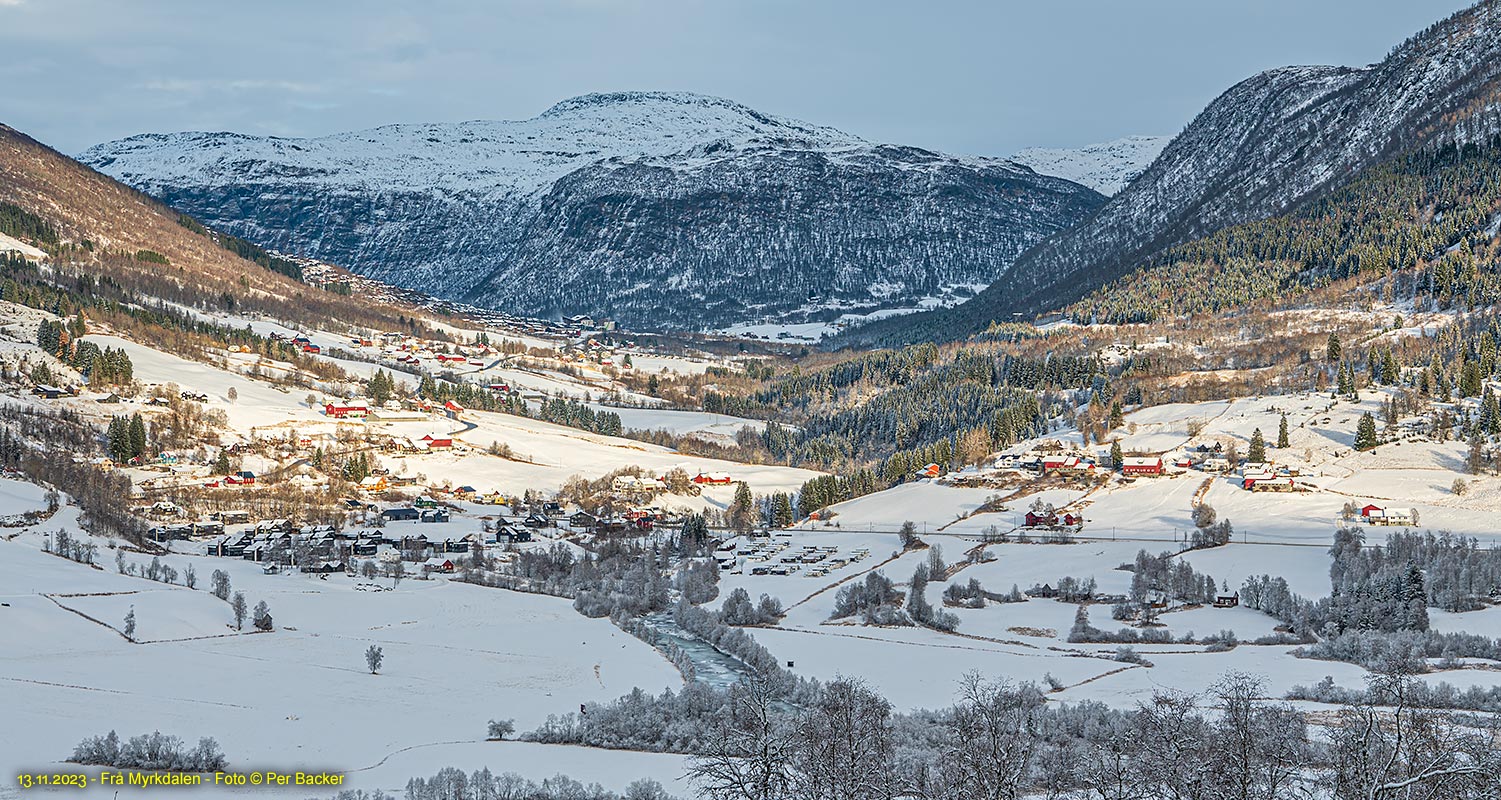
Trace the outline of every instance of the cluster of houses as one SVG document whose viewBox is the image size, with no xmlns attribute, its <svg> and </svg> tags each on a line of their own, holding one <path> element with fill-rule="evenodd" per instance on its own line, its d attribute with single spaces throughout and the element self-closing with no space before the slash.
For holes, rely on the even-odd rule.
<svg viewBox="0 0 1501 800">
<path fill-rule="evenodd" d="M 482 367 L 500 354 L 496 348 L 487 344 L 455 345 L 438 342 L 431 342 L 400 332 L 390 331 L 367 336 L 352 336 L 347 339 L 347 346 L 356 351 L 374 350 L 383 356 L 406 366 L 423 367 L 434 363 L 439 369 L 460 366 Z M 273 332 L 269 337 L 272 341 L 284 339 L 307 354 L 320 354 L 323 349 L 304 334 L 285 337 Z"/>
<path fill-rule="evenodd" d="M 1083 517 L 1071 512 L 1059 513 L 1055 511 L 1028 511 L 1025 516 L 1024 527 L 1057 529 L 1062 528 L 1076 528 L 1082 525 L 1084 521 Z"/>
<path fill-rule="evenodd" d="M 1233 466 L 1224 454 L 1224 445 L 1218 441 L 1211 444 L 1202 443 L 1174 457 L 1171 463 L 1175 468 L 1186 469 L 1195 469 L 1210 473 L 1226 473 L 1231 471 Z"/>
<path fill-rule="evenodd" d="M 1034 474 L 1041 477 L 1053 475 L 1072 476 L 1084 476 L 1096 474 L 1099 467 L 1095 458 L 1082 453 L 1035 450 L 1023 454 L 1005 455 L 997 462 L 997 466 Z M 936 465 L 930 465 L 921 472 L 925 477 L 935 471 Z"/>
<path fill-rule="evenodd" d="M 327 525 L 296 528 L 290 525 L 264 529 L 248 528 L 240 532 L 222 535 L 206 544 L 205 553 L 211 556 L 237 558 L 270 565 L 296 566 L 303 572 L 324 572 L 345 571 L 349 557 L 375 557 L 389 562 L 400 561 L 418 562 L 445 572 L 453 572 L 454 566 L 451 557 L 469 554 L 480 544 L 505 544 L 532 541 L 532 532 L 522 525 L 502 524 L 492 536 L 475 532 L 438 536 L 385 529 L 346 531 Z"/>
<path fill-rule="evenodd" d="M 382 406 L 371 406 L 365 399 L 346 399 L 326 402 L 324 406 L 325 417 L 336 420 L 367 419 L 373 422 L 403 422 L 424 420 L 440 410 L 448 417 L 456 419 L 466 412 L 466 408 L 451 400 L 447 401 L 440 407 L 424 399 L 413 400 L 400 407 Z"/>
<path fill-rule="evenodd" d="M 658 522 L 664 521 L 664 514 L 660 509 L 652 508 L 626 510 L 623 514 L 597 515 L 580 510 L 567 518 L 568 525 L 575 530 L 603 534 L 621 534 L 631 532 L 651 532 Z"/>
<path fill-rule="evenodd" d="M 629 475 L 620 475 L 613 479 L 611 488 L 614 493 L 624 495 L 654 495 L 668 491 L 667 481 L 661 477 L 648 477 Z M 692 483 L 700 487 L 713 486 L 728 486 L 734 483 L 732 476 L 724 472 L 700 472 L 691 479 Z"/>
<path fill-rule="evenodd" d="M 614 366 L 626 369 L 632 369 L 629 359 L 620 354 L 613 345 L 595 338 L 591 337 L 580 342 L 566 346 L 561 352 L 562 360 L 580 363 L 592 363 L 601 366 Z"/>
<path fill-rule="evenodd" d="M 645 477 L 629 475 L 622 475 L 614 478 L 612 482 L 612 491 L 621 494 L 644 494 L 653 495 L 667 491 L 667 484 L 663 479 L 655 477 Z"/>
<path fill-rule="evenodd" d="M 256 484 L 256 476 L 254 472 L 249 470 L 240 470 L 219 478 L 213 478 L 203 484 L 204 488 L 237 487 L 251 486 Z"/>
</svg>

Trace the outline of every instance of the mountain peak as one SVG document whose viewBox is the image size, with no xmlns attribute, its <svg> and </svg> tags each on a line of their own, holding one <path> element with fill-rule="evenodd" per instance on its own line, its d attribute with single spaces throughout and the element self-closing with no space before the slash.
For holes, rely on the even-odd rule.
<svg viewBox="0 0 1501 800">
<path fill-rule="evenodd" d="M 689 108 L 724 109 L 755 117 L 765 117 L 741 103 L 720 97 L 689 92 L 657 91 L 617 91 L 588 93 L 559 101 L 539 116 L 544 117 L 564 116 L 582 111 L 594 111 L 606 108 L 613 108 L 669 105 Z"/>
</svg>

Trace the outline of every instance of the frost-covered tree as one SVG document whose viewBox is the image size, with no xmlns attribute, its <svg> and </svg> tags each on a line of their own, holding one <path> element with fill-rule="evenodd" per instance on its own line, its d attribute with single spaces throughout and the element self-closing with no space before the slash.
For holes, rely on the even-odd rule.
<svg viewBox="0 0 1501 800">
<path fill-rule="evenodd" d="M 948 566 L 944 560 L 941 545 L 934 544 L 930 546 L 927 561 L 927 572 L 930 579 L 937 580 L 942 580 L 946 577 Z"/>
<path fill-rule="evenodd" d="M 235 621 L 236 629 L 241 630 L 248 613 L 247 602 L 243 592 L 235 592 L 230 602 Z"/>
<path fill-rule="evenodd" d="M 215 569 L 211 574 L 211 593 L 216 597 L 227 602 L 229 600 L 231 592 L 231 582 L 229 574 L 223 570 Z"/>
<path fill-rule="evenodd" d="M 899 542 L 904 550 L 909 549 L 918 545 L 920 541 L 917 534 L 915 523 L 909 520 L 902 523 L 898 531 Z"/>
<path fill-rule="evenodd" d="M 125 616 L 124 621 L 124 634 L 127 639 L 131 641 L 135 641 L 136 627 L 136 615 L 132 604 Z"/>
<path fill-rule="evenodd" d="M 381 667 L 383 662 L 383 651 L 381 647 L 373 644 L 365 650 L 365 659 L 368 670 L 372 674 L 377 674 Z"/>
<path fill-rule="evenodd" d="M 494 741 L 499 741 L 503 740 L 508 736 L 514 733 L 515 729 L 514 721 L 510 719 L 503 720 L 490 720 L 487 726 L 487 739 Z"/>
<path fill-rule="evenodd" d="M 263 600 L 258 602 L 254 608 L 251 618 L 254 626 L 257 630 L 266 631 L 272 630 L 273 626 L 273 620 L 267 603 Z"/>
</svg>

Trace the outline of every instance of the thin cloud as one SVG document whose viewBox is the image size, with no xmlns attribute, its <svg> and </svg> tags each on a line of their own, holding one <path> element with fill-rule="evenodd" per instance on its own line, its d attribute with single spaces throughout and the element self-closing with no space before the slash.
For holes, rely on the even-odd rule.
<svg viewBox="0 0 1501 800">
<path fill-rule="evenodd" d="M 156 79 L 140 84 L 138 88 L 150 91 L 169 93 L 195 93 L 263 91 L 301 93 L 311 93 L 323 91 L 320 85 L 292 81 L 252 79 L 217 80 L 205 79 Z M 11 0 L 0 0 L 1 4 Z"/>
</svg>

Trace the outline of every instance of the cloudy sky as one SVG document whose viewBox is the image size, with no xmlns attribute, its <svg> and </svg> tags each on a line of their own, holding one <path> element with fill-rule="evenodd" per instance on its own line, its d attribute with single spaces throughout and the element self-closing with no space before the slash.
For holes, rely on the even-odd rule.
<svg viewBox="0 0 1501 800">
<path fill-rule="evenodd" d="M 1420 28 L 1468 4 L 1462 0 L 637 0 L 402 0 L 0 0 L 0 120 L 70 154 L 101 141 L 147 131 L 206 130 L 305 137 L 396 122 L 528 118 L 562 98 L 589 92 L 628 89 L 687 90 L 729 97 L 770 113 L 831 125 L 868 138 L 961 153 L 1004 155 L 1026 146 L 1072 146 L 1134 134 L 1175 133 L 1220 92 L 1259 69 L 1290 64 L 1368 64 Z"/>
</svg>

